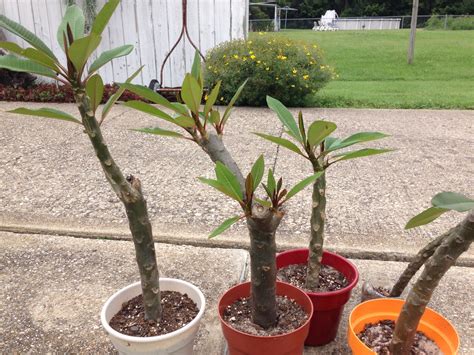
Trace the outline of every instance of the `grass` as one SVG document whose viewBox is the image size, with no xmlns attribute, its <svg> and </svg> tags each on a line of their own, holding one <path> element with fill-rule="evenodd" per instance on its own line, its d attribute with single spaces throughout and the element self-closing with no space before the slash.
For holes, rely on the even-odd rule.
<svg viewBox="0 0 474 355">
<path fill-rule="evenodd" d="M 309 106 L 336 107 L 401 108 L 474 109 L 474 31 L 425 31 L 421 30 L 417 32 L 414 64 L 407 65 L 406 56 L 409 34 L 409 30 L 316 32 L 308 30 L 287 30 L 279 33 L 278 35 L 318 44 L 323 50 L 327 63 L 335 68 L 339 78 L 331 82 L 310 101 Z"/>
</svg>

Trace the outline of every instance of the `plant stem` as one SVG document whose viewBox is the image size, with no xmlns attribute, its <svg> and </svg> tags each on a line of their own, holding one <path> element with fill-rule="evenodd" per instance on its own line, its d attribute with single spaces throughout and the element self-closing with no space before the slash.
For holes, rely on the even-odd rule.
<svg viewBox="0 0 474 355">
<path fill-rule="evenodd" d="M 409 282 L 421 267 L 434 253 L 438 247 L 442 242 L 452 231 L 452 229 L 433 240 L 420 250 L 411 262 L 407 266 L 395 284 L 392 288 L 390 292 L 389 297 L 400 297 Z"/>
<path fill-rule="evenodd" d="M 151 225 L 148 216 L 146 202 L 142 193 L 140 180 L 132 176 L 126 179 L 120 169 L 114 161 L 109 151 L 94 113 L 91 108 L 90 101 L 83 88 L 74 88 L 74 96 L 80 112 L 85 130 L 89 137 L 107 179 L 114 191 L 125 207 L 136 252 L 136 258 L 140 274 L 146 319 L 151 320 L 159 320 L 161 316 L 161 304 L 159 284 L 159 273 L 157 265 Z"/>
<path fill-rule="evenodd" d="M 208 155 L 214 163 L 218 162 L 218 161 L 225 165 L 237 178 L 239 182 L 243 195 L 245 196 L 245 180 L 241 171 L 232 156 L 226 148 L 222 140 L 222 136 L 218 135 L 214 133 L 208 133 L 207 136 L 202 138 L 197 142 L 201 147 Z"/>
<path fill-rule="evenodd" d="M 470 245 L 474 240 L 474 210 L 471 210 L 465 219 L 450 231 L 431 258 L 426 264 L 424 270 L 411 290 L 401 311 L 395 327 L 394 334 L 390 348 L 391 354 L 398 355 L 402 355 L 409 354 L 419 322 L 434 291 L 443 276 L 456 261 L 461 254 L 468 249 Z"/>
<path fill-rule="evenodd" d="M 319 284 L 319 277 L 323 252 L 324 234 L 326 215 L 326 184 L 325 173 L 313 184 L 312 201 L 312 210 L 310 222 L 311 232 L 309 247 L 309 253 L 305 289 L 315 291 Z M 314 173 L 322 170 L 317 163 L 313 163 Z"/>
<path fill-rule="evenodd" d="M 278 227 L 283 216 L 282 212 L 275 212 L 258 205 L 253 207 L 251 216 L 247 218 L 247 224 L 250 236 L 251 244 L 250 248 L 251 280 L 252 322 L 266 329 L 272 326 L 276 323 L 277 316 L 276 311 L 276 249 L 275 234 Z"/>
</svg>

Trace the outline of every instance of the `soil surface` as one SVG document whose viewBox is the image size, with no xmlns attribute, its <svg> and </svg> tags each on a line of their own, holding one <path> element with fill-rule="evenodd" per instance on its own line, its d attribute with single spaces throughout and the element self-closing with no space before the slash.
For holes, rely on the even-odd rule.
<svg viewBox="0 0 474 355">
<path fill-rule="evenodd" d="M 195 302 L 188 297 L 187 294 L 183 294 L 173 291 L 161 291 L 162 317 L 159 322 L 145 320 L 144 315 L 143 296 L 140 295 L 125 303 L 122 308 L 110 321 L 110 326 L 117 331 L 123 334 L 132 336 L 145 337 L 155 336 L 170 333 L 183 327 L 194 319 L 199 311 Z"/>
<path fill-rule="evenodd" d="M 307 264 L 292 264 L 278 270 L 277 277 L 278 280 L 289 283 L 307 292 L 324 292 L 335 291 L 346 287 L 349 283 L 346 277 L 342 273 L 330 266 L 322 265 L 321 271 L 319 277 L 319 287 L 315 290 L 306 290 L 305 287 L 307 268 Z"/>
<path fill-rule="evenodd" d="M 363 331 L 357 335 L 365 344 L 378 354 L 383 355 L 389 355 L 390 353 L 389 348 L 395 326 L 395 322 L 390 320 L 385 320 L 374 324 L 370 323 L 366 325 Z M 411 355 L 442 355 L 441 351 L 437 345 L 423 333 L 418 331 L 415 336 L 415 339 L 410 352 Z"/>
<path fill-rule="evenodd" d="M 304 324 L 308 317 L 307 313 L 304 310 L 298 303 L 293 300 L 283 296 L 277 296 L 277 323 L 273 328 L 265 329 L 253 323 L 251 319 L 251 302 L 249 298 L 241 298 L 226 308 L 223 315 L 224 320 L 233 328 L 246 333 L 261 336 L 273 336 L 288 333 L 298 328 Z"/>
</svg>

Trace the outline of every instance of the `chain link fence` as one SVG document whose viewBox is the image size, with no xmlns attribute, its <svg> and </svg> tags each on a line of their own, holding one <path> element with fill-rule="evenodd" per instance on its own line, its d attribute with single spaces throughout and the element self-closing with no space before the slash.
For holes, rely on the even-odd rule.
<svg viewBox="0 0 474 355">
<path fill-rule="evenodd" d="M 337 29 L 355 29 L 365 30 L 388 29 L 405 29 L 410 28 L 411 20 L 411 16 L 379 16 L 375 17 L 347 17 L 336 19 L 333 26 Z M 417 17 L 417 28 L 423 28 L 433 30 L 474 30 L 474 15 L 421 15 Z M 274 19 L 269 19 L 249 20 L 249 27 L 250 31 L 258 32 L 259 31 L 268 32 L 275 31 L 275 29 L 311 29 L 320 23 L 321 18 L 280 18 L 276 25 Z M 393 26 L 393 21 L 397 21 L 397 25 Z M 387 23 L 392 24 L 387 28 Z M 341 22 L 338 28 L 338 21 Z"/>
</svg>

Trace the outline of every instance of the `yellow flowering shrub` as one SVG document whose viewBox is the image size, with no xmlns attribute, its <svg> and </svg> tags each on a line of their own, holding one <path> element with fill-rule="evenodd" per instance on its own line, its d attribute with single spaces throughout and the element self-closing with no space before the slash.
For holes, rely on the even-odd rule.
<svg viewBox="0 0 474 355">
<path fill-rule="evenodd" d="M 282 38 L 272 35 L 262 33 L 251 40 L 238 40 L 224 43 L 214 48 L 208 52 L 205 65 L 206 75 L 206 86 L 214 87 L 218 80 L 222 80 L 220 92 L 222 96 L 218 103 L 227 104 L 241 84 L 248 78 L 248 82 L 237 103 L 238 105 L 261 106 L 266 106 L 266 94 L 276 98 L 288 106 L 304 106 L 308 97 L 320 89 L 335 75 L 331 67 L 324 63 L 320 50 L 317 45 Z"/>
</svg>

